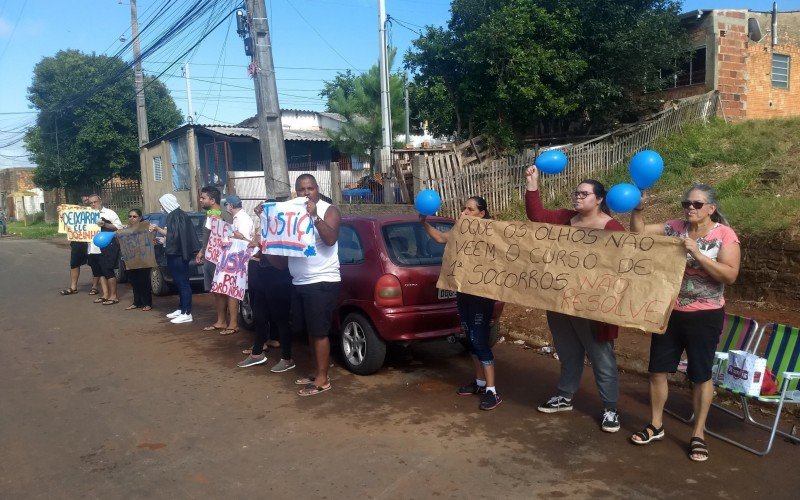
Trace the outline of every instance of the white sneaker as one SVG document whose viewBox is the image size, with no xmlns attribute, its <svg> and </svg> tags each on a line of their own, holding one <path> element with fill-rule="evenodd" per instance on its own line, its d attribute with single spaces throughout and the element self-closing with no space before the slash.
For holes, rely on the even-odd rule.
<svg viewBox="0 0 800 500">
<path fill-rule="evenodd" d="M 191 314 L 180 314 L 169 322 L 176 324 L 184 323 L 188 323 L 193 321 L 193 319 Z"/>
<path fill-rule="evenodd" d="M 171 313 L 167 314 L 166 317 L 170 319 L 173 319 L 179 316 L 183 312 L 179 309 L 177 309 Z"/>
</svg>

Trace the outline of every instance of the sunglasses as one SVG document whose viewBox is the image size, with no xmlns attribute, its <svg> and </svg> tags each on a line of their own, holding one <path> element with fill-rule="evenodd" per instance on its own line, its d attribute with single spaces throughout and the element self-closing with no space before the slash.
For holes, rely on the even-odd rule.
<svg viewBox="0 0 800 500">
<path fill-rule="evenodd" d="M 584 191 L 576 191 L 572 193 L 573 197 L 581 199 L 589 196 L 595 194 L 594 192 Z"/>
<path fill-rule="evenodd" d="M 139 218 L 139 216 L 137 215 L 130 215 L 127 217 L 132 218 Z"/>
<path fill-rule="evenodd" d="M 689 209 L 690 207 L 695 209 L 698 210 L 702 208 L 709 203 L 698 201 L 690 201 L 686 200 L 688 201 L 682 201 L 680 206 L 684 209 Z"/>
</svg>

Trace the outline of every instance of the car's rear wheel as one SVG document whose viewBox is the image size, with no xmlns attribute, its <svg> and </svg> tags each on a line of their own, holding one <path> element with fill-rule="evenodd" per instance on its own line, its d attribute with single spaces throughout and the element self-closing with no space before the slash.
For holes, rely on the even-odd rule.
<svg viewBox="0 0 800 500">
<path fill-rule="evenodd" d="M 127 282 L 127 277 L 126 268 L 123 260 L 119 258 L 117 267 L 114 271 L 115 277 L 118 283 L 123 283 Z"/>
<path fill-rule="evenodd" d="M 246 290 L 243 298 L 240 302 L 239 309 L 239 323 L 246 328 L 253 331 L 255 327 L 250 291 Z"/>
<path fill-rule="evenodd" d="M 151 269 L 150 279 L 152 294 L 156 296 L 163 296 L 168 294 L 170 290 L 168 284 L 165 280 L 162 272 L 160 268 L 155 267 Z"/>
<path fill-rule="evenodd" d="M 376 372 L 382 367 L 386 356 L 386 343 L 377 334 L 368 319 L 359 313 L 351 313 L 346 316 L 341 328 L 341 349 L 345 366 L 352 372 L 359 375 L 368 375 Z"/>
</svg>

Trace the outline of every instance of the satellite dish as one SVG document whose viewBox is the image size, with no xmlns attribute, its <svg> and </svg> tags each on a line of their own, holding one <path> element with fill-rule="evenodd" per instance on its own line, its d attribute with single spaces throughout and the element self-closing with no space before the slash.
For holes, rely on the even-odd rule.
<svg viewBox="0 0 800 500">
<path fill-rule="evenodd" d="M 762 31 L 759 23 L 757 18 L 751 17 L 748 20 L 748 38 L 755 42 L 760 42 L 763 37 Z"/>
</svg>

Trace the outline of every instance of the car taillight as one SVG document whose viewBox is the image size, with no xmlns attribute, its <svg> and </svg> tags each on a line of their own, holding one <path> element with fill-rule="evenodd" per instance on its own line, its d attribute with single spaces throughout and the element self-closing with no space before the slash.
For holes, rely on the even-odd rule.
<svg viewBox="0 0 800 500">
<path fill-rule="evenodd" d="M 395 275 L 391 274 L 385 274 L 377 280 L 375 287 L 375 292 L 374 296 L 376 305 L 381 307 L 402 306 L 403 302 L 401 283 Z"/>
</svg>

